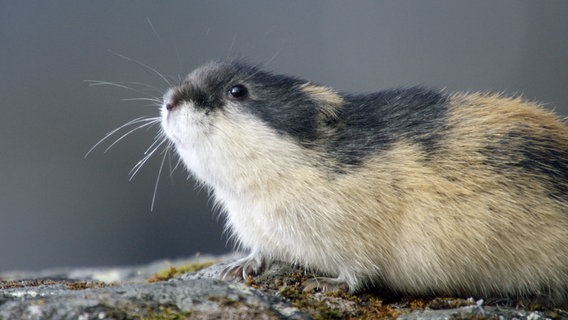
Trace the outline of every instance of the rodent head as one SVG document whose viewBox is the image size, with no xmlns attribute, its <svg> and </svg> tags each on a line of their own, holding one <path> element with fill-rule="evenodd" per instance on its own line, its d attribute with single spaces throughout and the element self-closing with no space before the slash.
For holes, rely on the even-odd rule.
<svg viewBox="0 0 568 320">
<path fill-rule="evenodd" d="M 341 97 L 330 89 L 312 84 L 306 81 L 291 77 L 273 74 L 241 62 L 212 62 L 201 67 L 190 73 L 180 85 L 171 89 L 165 94 L 162 109 L 162 125 L 167 136 L 179 146 L 188 143 L 195 139 L 204 139 L 209 131 L 213 130 L 218 124 L 218 118 L 223 117 L 237 122 L 245 118 L 249 119 L 253 118 L 262 125 L 281 134 L 297 140 L 301 143 L 316 140 L 318 121 L 327 120 L 334 117 L 342 102 Z"/>
</svg>

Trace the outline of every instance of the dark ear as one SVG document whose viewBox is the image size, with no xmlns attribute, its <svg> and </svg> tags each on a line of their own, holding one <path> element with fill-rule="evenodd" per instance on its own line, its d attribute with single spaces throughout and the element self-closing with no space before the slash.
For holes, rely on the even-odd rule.
<svg viewBox="0 0 568 320">
<path fill-rule="evenodd" d="M 312 100 L 317 104 L 319 113 L 321 114 L 322 118 L 325 122 L 332 122 L 336 120 L 338 116 L 340 110 L 344 102 L 342 97 L 336 92 L 333 89 L 323 86 L 316 85 L 309 82 L 299 85 L 299 89 L 303 92 Z"/>
</svg>

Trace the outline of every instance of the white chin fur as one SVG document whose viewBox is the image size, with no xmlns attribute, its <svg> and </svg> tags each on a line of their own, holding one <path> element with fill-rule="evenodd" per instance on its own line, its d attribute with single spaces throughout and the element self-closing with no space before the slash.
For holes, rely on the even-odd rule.
<svg viewBox="0 0 568 320">
<path fill-rule="evenodd" d="M 313 238 L 299 240 L 298 236 L 312 234 L 308 232 L 298 232 L 298 216 L 286 214 L 305 209 L 305 203 L 299 208 L 293 204 L 298 202 L 299 198 L 294 192 L 293 180 L 297 183 L 320 175 L 315 168 L 302 160 L 309 157 L 302 148 L 280 135 L 257 119 L 242 112 L 232 111 L 230 107 L 226 107 L 223 112 L 211 112 L 208 116 L 190 111 L 191 107 L 187 105 L 181 105 L 170 111 L 164 110 L 162 121 L 166 135 L 174 141 L 178 153 L 189 170 L 199 180 L 203 182 L 213 190 L 215 198 L 227 215 L 227 225 L 238 245 L 267 257 L 286 261 L 307 263 L 325 269 L 331 268 L 314 262 L 322 259 L 321 251 L 309 243 Z M 302 195 L 307 199 L 310 195 Z M 215 125 L 209 126 L 212 121 Z"/>
</svg>

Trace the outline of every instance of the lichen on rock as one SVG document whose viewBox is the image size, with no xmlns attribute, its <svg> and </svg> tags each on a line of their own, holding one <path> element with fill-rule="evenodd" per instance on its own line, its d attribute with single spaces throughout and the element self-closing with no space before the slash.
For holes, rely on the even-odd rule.
<svg viewBox="0 0 568 320">
<path fill-rule="evenodd" d="M 446 297 L 434 297 L 430 299 L 417 299 L 405 297 L 396 297 L 376 290 L 353 295 L 342 292 L 324 293 L 320 292 L 304 293 L 301 283 L 315 275 L 282 263 L 274 263 L 270 269 L 258 276 L 243 282 L 227 282 L 219 279 L 221 272 L 234 256 L 226 257 L 204 257 L 171 263 L 161 262 L 136 267 L 73 269 L 27 273 L 10 273 L 0 274 L 0 319 L 325 319 L 510 319 L 568 319 L 568 312 L 558 309 L 548 309 L 536 306 L 528 307 L 489 305 L 480 300 Z M 98 280 L 103 274 L 113 274 L 112 281 L 106 282 Z"/>
</svg>

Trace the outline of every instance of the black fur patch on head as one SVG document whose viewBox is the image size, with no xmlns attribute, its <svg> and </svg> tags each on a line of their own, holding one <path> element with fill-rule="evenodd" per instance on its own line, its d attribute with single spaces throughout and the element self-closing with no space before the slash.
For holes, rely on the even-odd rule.
<svg viewBox="0 0 568 320">
<path fill-rule="evenodd" d="M 246 108 L 278 132 L 294 138 L 305 147 L 323 150 L 341 165 L 358 165 L 367 157 L 379 151 L 389 149 L 393 143 L 402 140 L 418 144 L 428 155 L 436 150 L 438 143 L 442 138 L 448 105 L 446 96 L 440 92 L 420 88 L 400 89 L 365 95 L 343 96 L 345 105 L 339 106 L 336 117 L 331 121 L 322 122 L 321 107 L 311 96 L 297 89 L 307 82 L 292 77 L 282 76 L 256 70 L 247 77 L 245 82 L 250 88 L 251 99 L 243 104 Z"/>
<path fill-rule="evenodd" d="M 340 95 L 344 105 L 338 105 L 333 120 L 328 120 L 329 116 L 322 114 L 324 108 L 317 103 L 324 103 L 300 88 L 308 82 L 297 78 L 270 73 L 240 62 L 219 62 L 204 66 L 188 76 L 187 80 L 178 89 L 177 99 L 194 101 L 196 107 L 210 110 L 221 109 L 231 99 L 245 112 L 251 113 L 279 133 L 295 139 L 302 146 L 323 151 L 332 159 L 341 165 L 358 165 L 367 157 L 382 150 L 388 150 L 394 142 L 405 141 L 419 145 L 427 156 L 435 151 L 442 137 L 445 127 L 447 108 L 447 96 L 439 92 L 422 88 L 397 89 L 365 95 Z M 246 96 L 235 97 L 230 93 L 235 86 L 241 86 L 246 92 Z"/>
<path fill-rule="evenodd" d="M 346 96 L 346 104 L 341 110 L 338 120 L 335 125 L 338 129 L 329 146 L 329 152 L 336 152 L 343 164 L 356 165 L 370 155 L 391 148 L 393 143 L 403 141 L 417 144 L 427 157 L 436 151 L 444 133 L 448 107 L 447 96 L 437 91 L 417 87 L 413 88 L 390 90 L 367 95 Z"/>
<path fill-rule="evenodd" d="M 228 63 L 212 63 L 202 67 L 191 73 L 181 85 L 177 87 L 172 98 L 176 103 L 180 101 L 189 101 L 193 102 L 196 108 L 208 111 L 217 110 L 222 108 L 229 93 L 230 85 L 235 77 L 238 77 L 239 69 Z"/>
<path fill-rule="evenodd" d="M 175 98 L 194 102 L 197 108 L 203 108 L 209 110 L 220 110 L 229 101 L 238 104 L 244 112 L 249 112 L 262 120 L 278 132 L 295 138 L 302 142 L 315 140 L 316 127 L 314 121 L 316 119 L 317 105 L 304 94 L 298 88 L 304 81 L 291 77 L 273 74 L 241 62 L 215 62 L 200 68 L 190 75 L 178 89 Z M 246 91 L 246 96 L 235 97 L 233 89 L 237 86 L 241 90 Z"/>
<path fill-rule="evenodd" d="M 296 78 L 274 74 L 257 70 L 252 73 L 244 80 L 244 84 L 250 95 L 248 101 L 243 101 L 241 106 L 262 120 L 269 126 L 281 134 L 284 134 L 296 139 L 302 144 L 308 143 L 317 139 L 317 127 L 316 122 L 318 111 L 318 105 L 313 101 L 304 93 L 299 90 L 299 86 L 306 82 Z"/>
<path fill-rule="evenodd" d="M 176 89 L 173 96 L 172 95 L 173 104 L 176 105 L 181 101 L 190 101 L 194 104 L 197 109 L 201 109 L 207 111 L 220 108 L 222 104 L 222 100 L 220 98 L 218 94 L 211 95 L 207 92 L 201 88 L 192 84 L 187 84 L 187 83 Z"/>
</svg>

